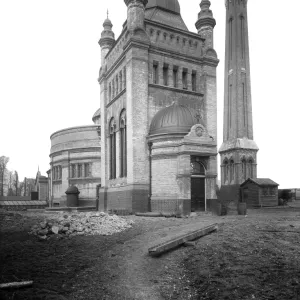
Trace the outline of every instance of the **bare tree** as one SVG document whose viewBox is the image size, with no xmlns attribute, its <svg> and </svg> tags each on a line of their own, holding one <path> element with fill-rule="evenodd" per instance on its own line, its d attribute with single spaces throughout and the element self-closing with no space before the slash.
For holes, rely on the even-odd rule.
<svg viewBox="0 0 300 300">
<path fill-rule="evenodd" d="M 25 188 L 25 183 L 26 182 L 23 181 L 19 182 L 18 193 L 19 196 L 22 196 L 23 192 L 24 194 Z"/>
<path fill-rule="evenodd" d="M 27 179 L 25 176 L 24 181 L 24 191 L 23 196 L 28 196 L 26 195 L 27 189 Z"/>
<path fill-rule="evenodd" d="M 13 189 L 14 175 L 14 171 L 8 171 L 8 191 L 7 196 L 13 196 L 14 194 Z"/>
<path fill-rule="evenodd" d="M 18 173 L 19 172 L 15 171 L 14 176 L 13 186 L 15 190 L 15 196 L 18 196 L 19 194 L 19 180 Z"/>
<path fill-rule="evenodd" d="M 9 157 L 3 156 L 1 156 L 0 159 L 0 196 L 4 196 L 4 188 L 5 180 L 7 173 L 7 165 L 9 161 Z"/>
</svg>

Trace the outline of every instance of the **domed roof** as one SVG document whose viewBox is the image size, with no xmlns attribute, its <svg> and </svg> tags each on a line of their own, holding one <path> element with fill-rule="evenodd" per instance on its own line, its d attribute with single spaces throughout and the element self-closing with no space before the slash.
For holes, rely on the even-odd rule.
<svg viewBox="0 0 300 300">
<path fill-rule="evenodd" d="M 105 19 L 105 20 L 103 24 L 103 27 L 108 26 L 113 27 L 113 25 L 110 19 L 109 18 Z"/>
<path fill-rule="evenodd" d="M 148 5 L 147 3 L 146 9 L 154 7 L 160 7 L 166 10 L 168 10 L 178 14 L 180 14 L 180 6 L 178 0 L 148 0 Z"/>
<path fill-rule="evenodd" d="M 194 109 L 186 106 L 174 103 L 172 105 L 162 109 L 159 111 L 157 113 L 152 120 L 150 127 L 149 135 L 171 134 L 174 133 L 181 134 L 185 135 L 188 134 L 192 126 L 199 123 L 197 119 L 198 112 Z"/>
</svg>

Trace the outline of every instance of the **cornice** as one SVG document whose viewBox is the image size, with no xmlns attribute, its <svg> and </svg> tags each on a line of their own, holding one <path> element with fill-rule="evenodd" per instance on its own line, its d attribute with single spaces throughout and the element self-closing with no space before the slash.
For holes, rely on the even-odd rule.
<svg viewBox="0 0 300 300">
<path fill-rule="evenodd" d="M 115 39 L 111 37 L 104 37 L 100 39 L 98 43 L 99 44 L 101 48 L 106 45 L 106 46 L 111 47 L 113 47 L 115 42 Z"/>
<path fill-rule="evenodd" d="M 202 63 L 208 65 L 215 67 L 217 67 L 219 63 L 220 60 L 216 58 L 212 57 L 204 56 L 202 60 Z"/>
<path fill-rule="evenodd" d="M 151 87 L 161 89 L 168 90 L 174 92 L 185 94 L 192 95 L 200 97 L 203 97 L 204 95 L 203 93 L 197 92 L 192 91 L 178 88 L 170 87 L 172 86 L 167 86 L 156 84 L 149 83 L 149 87 Z"/>
<path fill-rule="evenodd" d="M 140 48 L 141 49 L 148 50 L 150 46 L 150 41 L 148 40 L 137 38 L 133 36 L 129 38 L 127 42 L 124 46 L 124 54 L 128 52 L 132 47 Z"/>
<path fill-rule="evenodd" d="M 199 35 L 199 34 L 192 32 L 183 30 L 173 27 L 160 23 L 149 20 L 146 19 L 145 22 L 146 26 L 147 24 L 149 25 L 161 28 L 163 28 L 170 31 L 184 35 L 189 36 L 195 39 L 197 39 L 203 42 L 206 40 Z"/>
<path fill-rule="evenodd" d="M 100 144 L 99 147 L 97 146 L 85 148 L 76 148 L 74 149 L 70 148 L 62 150 L 59 150 L 52 153 L 50 153 L 49 157 L 52 158 L 63 155 L 66 152 L 70 154 L 79 153 L 98 152 L 100 153 L 101 149 L 101 148 Z M 101 155 L 99 153 L 99 156 L 97 154 L 96 158 L 101 157 Z"/>
<path fill-rule="evenodd" d="M 188 62 L 201 65 L 202 63 L 203 58 L 202 56 L 198 57 L 194 56 L 189 56 L 185 54 L 179 53 L 166 48 L 159 47 L 157 46 L 151 45 L 149 52 L 155 54 L 164 55 L 164 57 L 168 57 L 176 59 L 179 59 L 183 61 L 188 61 Z"/>
<path fill-rule="evenodd" d="M 200 28 L 205 26 L 209 26 L 213 28 L 214 28 L 216 24 L 216 20 L 213 17 L 209 16 L 204 16 L 206 17 L 201 17 L 200 20 L 199 18 L 195 24 L 197 29 L 199 30 Z"/>
<path fill-rule="evenodd" d="M 108 108 L 115 102 L 124 94 L 126 93 L 126 88 L 124 89 L 116 96 L 106 105 L 106 108 Z"/>
</svg>

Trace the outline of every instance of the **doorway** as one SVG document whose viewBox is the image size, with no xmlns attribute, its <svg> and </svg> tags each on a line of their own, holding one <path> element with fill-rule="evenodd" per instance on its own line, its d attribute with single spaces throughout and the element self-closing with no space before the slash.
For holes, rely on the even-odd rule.
<svg viewBox="0 0 300 300">
<path fill-rule="evenodd" d="M 192 177 L 191 180 L 191 210 L 192 212 L 199 211 L 205 211 L 205 178 L 201 177 Z"/>
<path fill-rule="evenodd" d="M 193 156 L 191 158 L 191 210 L 192 212 L 199 211 L 206 211 L 206 170 L 202 161 L 201 157 L 197 157 Z"/>
</svg>

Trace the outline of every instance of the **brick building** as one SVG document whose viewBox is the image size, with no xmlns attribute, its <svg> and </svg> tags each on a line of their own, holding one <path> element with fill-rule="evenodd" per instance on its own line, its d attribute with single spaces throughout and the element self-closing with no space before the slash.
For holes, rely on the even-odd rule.
<svg viewBox="0 0 300 300">
<path fill-rule="evenodd" d="M 100 171 L 100 165 L 101 161 L 100 152 L 100 108 L 95 113 L 92 118 L 94 125 L 80 126 L 59 130 L 50 136 L 51 141 L 50 162 L 51 169 L 48 172 L 48 197 L 51 206 L 66 206 L 66 191 L 70 185 L 76 186 L 80 190 L 79 201 L 79 206 L 96 206 L 97 188 L 101 184 Z"/>
<path fill-rule="evenodd" d="M 102 34 L 99 42 L 101 49 L 101 66 L 99 74 L 101 123 L 101 187 L 99 197 L 99 210 L 126 210 L 132 212 L 158 211 L 188 214 L 192 211 L 205 210 L 209 205 L 209 201 L 216 197 L 215 189 L 217 176 L 217 116 L 216 69 L 219 61 L 213 46 L 213 31 L 216 23 L 210 8 L 210 1 L 202 0 L 196 24 L 197 33 L 190 32 L 181 18 L 179 0 L 124 0 L 127 7 L 127 18 L 120 36 L 115 40 L 112 23 L 108 18 L 104 21 Z"/>
</svg>

